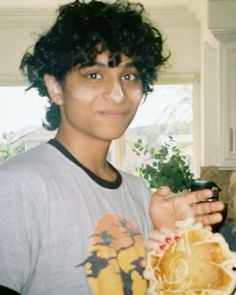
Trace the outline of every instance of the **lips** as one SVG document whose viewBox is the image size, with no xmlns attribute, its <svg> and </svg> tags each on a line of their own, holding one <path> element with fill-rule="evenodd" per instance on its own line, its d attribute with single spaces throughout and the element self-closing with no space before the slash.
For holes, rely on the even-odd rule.
<svg viewBox="0 0 236 295">
<path fill-rule="evenodd" d="M 128 114 L 128 110 L 103 110 L 98 112 L 101 114 L 107 116 L 116 117 L 120 117 L 124 116 Z"/>
</svg>

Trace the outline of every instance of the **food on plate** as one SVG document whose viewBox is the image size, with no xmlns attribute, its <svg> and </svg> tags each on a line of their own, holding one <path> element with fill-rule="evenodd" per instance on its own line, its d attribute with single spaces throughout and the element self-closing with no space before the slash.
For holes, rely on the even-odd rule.
<svg viewBox="0 0 236 295">
<path fill-rule="evenodd" d="M 149 281 L 149 285 L 148 294 L 171 295 L 231 295 L 236 286 L 236 253 L 231 251 L 227 243 L 221 234 L 217 233 L 213 233 L 208 229 L 204 228 L 202 224 L 194 222 L 194 219 L 190 218 L 177 223 L 177 232 L 180 237 L 177 241 L 168 243 L 163 250 L 154 250 L 147 253 L 147 266 L 144 275 Z"/>
</svg>

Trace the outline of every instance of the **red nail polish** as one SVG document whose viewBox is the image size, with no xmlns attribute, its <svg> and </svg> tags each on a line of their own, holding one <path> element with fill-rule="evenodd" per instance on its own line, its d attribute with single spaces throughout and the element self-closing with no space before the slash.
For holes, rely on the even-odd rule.
<svg viewBox="0 0 236 295">
<path fill-rule="evenodd" d="M 160 244 L 159 246 L 160 250 L 162 250 L 167 246 L 164 244 Z"/>
<path fill-rule="evenodd" d="M 169 237 L 165 237 L 165 242 L 167 243 L 171 242 L 172 239 Z"/>
<path fill-rule="evenodd" d="M 175 236 L 174 239 L 175 241 L 179 241 L 181 238 L 179 236 Z"/>
</svg>

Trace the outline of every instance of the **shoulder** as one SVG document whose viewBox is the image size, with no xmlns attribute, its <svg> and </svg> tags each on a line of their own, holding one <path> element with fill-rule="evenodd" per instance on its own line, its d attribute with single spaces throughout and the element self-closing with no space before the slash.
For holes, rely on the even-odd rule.
<svg viewBox="0 0 236 295">
<path fill-rule="evenodd" d="M 119 172 L 124 180 L 131 182 L 140 183 L 140 184 L 145 185 L 145 184 L 142 178 L 139 177 L 133 174 L 120 170 L 119 171 Z"/>
<path fill-rule="evenodd" d="M 147 186 L 145 182 L 142 178 L 139 177 L 134 175 L 127 172 L 121 171 L 119 171 L 122 177 L 122 182 L 126 185 L 131 186 L 134 191 L 145 194 L 146 195 L 148 194 L 149 196 L 149 191 Z"/>
<path fill-rule="evenodd" d="M 6 191 L 16 190 L 21 188 L 27 184 L 28 187 L 33 186 L 33 183 L 41 179 L 48 174 L 50 175 L 50 171 L 52 167 L 54 167 L 55 158 L 59 156 L 56 155 L 57 150 L 48 144 L 44 143 L 37 147 L 22 153 L 4 162 L 0 166 L 0 180 L 1 192 Z"/>
<path fill-rule="evenodd" d="M 47 143 L 43 143 L 43 144 L 29 150 L 11 158 L 11 159 L 7 160 L 0 165 L 0 173 L 10 173 L 14 175 L 18 173 L 22 174 L 27 171 L 33 173 L 31 172 L 37 171 L 40 167 L 49 165 L 53 160 L 55 158 L 54 154 L 56 153 L 56 149 L 48 144 Z"/>
<path fill-rule="evenodd" d="M 14 157 L 0 165 L 0 208 L 2 215 L 2 211 L 9 212 L 13 212 L 18 214 L 19 208 L 27 215 L 30 211 L 34 212 L 38 211 L 42 212 L 48 197 L 48 188 L 50 185 L 54 166 L 53 159 L 56 149 L 48 144 L 43 144 L 39 146 Z"/>
<path fill-rule="evenodd" d="M 0 165 L 0 170 L 7 169 L 11 167 L 12 166 L 23 164 L 33 161 L 41 161 L 49 156 L 54 149 L 54 148 L 47 143 L 43 143 L 38 146 L 21 153 L 15 156 L 14 156 L 8 160 L 7 160 Z"/>
</svg>

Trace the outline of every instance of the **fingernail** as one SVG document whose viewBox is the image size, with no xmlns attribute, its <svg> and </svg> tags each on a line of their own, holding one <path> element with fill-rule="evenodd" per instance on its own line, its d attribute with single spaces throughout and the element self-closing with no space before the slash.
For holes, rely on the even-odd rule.
<svg viewBox="0 0 236 295">
<path fill-rule="evenodd" d="M 175 241 L 179 241 L 181 238 L 180 237 L 176 235 L 175 237 L 174 235 L 174 239 Z"/>
<path fill-rule="evenodd" d="M 166 246 L 166 244 L 160 244 L 159 246 L 160 250 L 163 250 Z"/>
<path fill-rule="evenodd" d="M 169 237 L 165 237 L 165 242 L 167 243 L 171 242 L 172 239 Z"/>
</svg>

